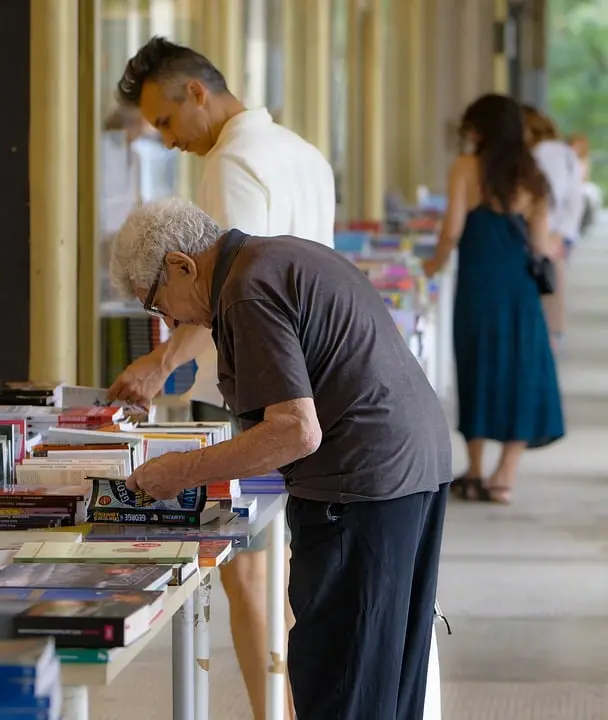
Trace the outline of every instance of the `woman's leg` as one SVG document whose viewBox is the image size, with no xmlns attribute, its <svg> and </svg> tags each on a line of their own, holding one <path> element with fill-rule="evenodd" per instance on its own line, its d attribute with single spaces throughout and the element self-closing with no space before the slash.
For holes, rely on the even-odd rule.
<svg viewBox="0 0 608 720">
<path fill-rule="evenodd" d="M 507 503 L 510 502 L 512 490 L 514 486 L 521 457 L 526 447 L 526 442 L 508 442 L 503 444 L 502 451 L 498 466 L 489 481 L 487 487 L 492 501 Z"/>
<path fill-rule="evenodd" d="M 468 469 L 465 475 L 466 478 L 475 479 L 483 477 L 483 455 L 485 440 L 480 438 L 468 440 L 467 445 L 468 463 Z"/>
</svg>

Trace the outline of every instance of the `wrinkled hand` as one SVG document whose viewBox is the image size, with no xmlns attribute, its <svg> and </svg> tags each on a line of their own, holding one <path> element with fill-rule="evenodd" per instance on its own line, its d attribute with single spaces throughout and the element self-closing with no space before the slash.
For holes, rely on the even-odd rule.
<svg viewBox="0 0 608 720">
<path fill-rule="evenodd" d="M 188 453 L 178 452 L 170 452 L 148 461 L 136 469 L 127 481 L 126 485 L 131 491 L 142 490 L 155 499 L 160 500 L 174 499 L 183 490 L 192 486 L 192 475 L 189 470 Z"/>
<path fill-rule="evenodd" d="M 169 373 L 163 368 L 161 352 L 153 351 L 153 352 L 136 360 L 123 371 L 108 390 L 108 401 L 121 400 L 133 405 L 148 406 L 151 400 L 160 393 Z"/>
<path fill-rule="evenodd" d="M 439 266 L 437 262 L 434 258 L 430 258 L 432 259 L 425 260 L 422 264 L 423 269 L 424 273 L 427 278 L 431 278 L 440 270 Z"/>
</svg>

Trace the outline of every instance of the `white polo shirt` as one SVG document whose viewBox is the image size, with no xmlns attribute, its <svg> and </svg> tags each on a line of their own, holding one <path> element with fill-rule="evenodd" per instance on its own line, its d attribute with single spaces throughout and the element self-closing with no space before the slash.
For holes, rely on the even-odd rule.
<svg viewBox="0 0 608 720">
<path fill-rule="evenodd" d="M 552 200 L 550 204 L 549 215 L 550 230 L 565 239 L 576 241 L 578 237 L 585 204 L 584 193 L 584 179 L 582 163 L 572 148 L 560 140 L 549 140 L 541 142 L 534 147 L 533 152 L 535 159 L 551 188 Z"/>
<path fill-rule="evenodd" d="M 263 236 L 289 235 L 320 242 L 333 248 L 336 197 L 333 172 L 329 164 L 318 149 L 287 128 L 275 123 L 267 110 L 263 108 L 243 111 L 225 124 L 214 147 L 207 155 L 198 197 L 198 205 L 225 229 L 237 228 L 249 234 Z M 222 406 L 223 400 L 217 388 L 217 353 L 209 332 L 206 344 L 197 360 L 198 370 L 195 382 L 189 393 L 191 399 Z"/>
</svg>

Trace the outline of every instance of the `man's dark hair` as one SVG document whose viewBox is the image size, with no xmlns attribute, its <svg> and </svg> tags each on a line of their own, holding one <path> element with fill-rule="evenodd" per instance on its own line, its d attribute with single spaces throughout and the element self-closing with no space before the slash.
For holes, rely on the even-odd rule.
<svg viewBox="0 0 608 720">
<path fill-rule="evenodd" d="M 220 71 L 204 56 L 187 47 L 175 44 L 162 37 L 156 36 L 147 42 L 128 63 L 121 79 L 118 84 L 118 100 L 125 105 L 139 105 L 144 83 L 149 80 L 156 82 L 195 79 L 200 81 L 213 93 L 220 94 L 228 91 L 226 80 Z"/>
</svg>

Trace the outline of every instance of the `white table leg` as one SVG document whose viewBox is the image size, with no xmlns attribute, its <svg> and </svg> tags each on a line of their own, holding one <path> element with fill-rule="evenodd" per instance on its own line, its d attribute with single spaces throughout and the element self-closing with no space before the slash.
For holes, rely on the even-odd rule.
<svg viewBox="0 0 608 720">
<path fill-rule="evenodd" d="M 84 686 L 63 686 L 63 712 L 62 716 L 63 720 L 88 720 L 89 716 L 88 687 Z"/>
<path fill-rule="evenodd" d="M 268 527 L 268 553 L 267 588 L 267 627 L 270 662 L 267 669 L 266 694 L 266 720 L 284 720 L 285 696 L 285 570 L 284 562 L 285 544 L 285 513 L 282 508 L 276 515 Z"/>
<path fill-rule="evenodd" d="M 195 696 L 196 720 L 209 720 L 209 674 L 210 652 L 210 607 L 211 585 L 211 576 L 208 572 L 202 579 L 201 584 L 197 589 L 194 595 L 195 606 L 194 611 L 195 634 L 194 639 L 195 665 L 194 669 L 195 677 Z"/>
<path fill-rule="evenodd" d="M 194 685 L 194 598 L 190 596 L 172 619 L 172 668 L 173 674 L 172 678 L 173 692 L 173 720 L 195 720 Z"/>
</svg>

